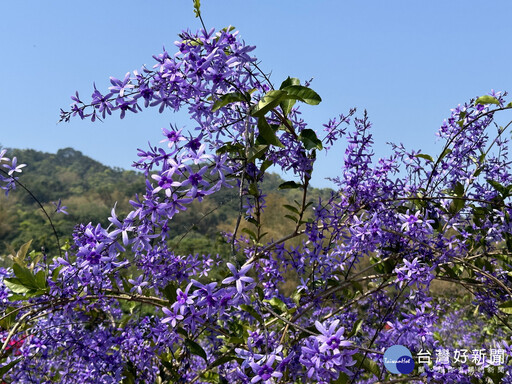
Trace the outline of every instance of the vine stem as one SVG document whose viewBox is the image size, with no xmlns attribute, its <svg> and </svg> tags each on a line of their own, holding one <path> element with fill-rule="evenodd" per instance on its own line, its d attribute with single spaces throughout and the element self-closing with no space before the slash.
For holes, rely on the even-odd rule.
<svg viewBox="0 0 512 384">
<path fill-rule="evenodd" d="M 11 177 L 13 181 L 17 184 L 28 193 L 31 197 L 39 206 L 48 220 L 53 231 L 54 236 L 55 236 L 59 253 L 59 255 L 62 259 L 62 251 L 60 243 L 60 239 L 58 235 L 55 227 L 51 218 L 46 210 L 38 198 L 22 183 L 15 177 L 13 177 L 3 170 L 1 168 L 0 171 L 1 172 Z"/>
</svg>

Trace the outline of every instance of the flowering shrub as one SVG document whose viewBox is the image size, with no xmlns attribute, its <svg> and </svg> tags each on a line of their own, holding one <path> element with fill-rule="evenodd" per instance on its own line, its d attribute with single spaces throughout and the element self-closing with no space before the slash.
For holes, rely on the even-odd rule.
<svg viewBox="0 0 512 384">
<path fill-rule="evenodd" d="M 437 133 L 446 144 L 437 158 L 394 144 L 390 157 L 373 162 L 371 125 L 366 112 L 357 118 L 355 109 L 328 121 L 321 132 L 312 130 L 300 116 L 299 104 L 318 105 L 322 98 L 307 84 L 288 76 L 277 90 L 252 55 L 254 47 L 246 45 L 232 27 L 218 31 L 183 32 L 176 43 L 177 51 L 156 54 L 154 67 L 128 73 L 123 79 L 110 78 L 112 86 L 105 92 L 95 89 L 87 102 L 76 92 L 70 111 L 61 111 L 62 122 L 76 116 L 94 121 L 118 113 L 121 118 L 154 106 L 160 112 L 186 110 L 196 126 L 190 133 L 176 127 L 163 128 L 163 145 L 140 149 L 135 167 L 145 174 L 147 188 L 131 201 L 133 211 L 120 218 L 113 207 L 108 228 L 93 223 L 76 225 L 71 246 L 55 248 L 53 257 L 37 260 L 20 249 L 12 268 L 0 270 L 2 373 L 4 382 L 23 383 L 358 383 L 391 382 L 395 377 L 383 367 L 383 352 L 392 345 L 404 345 L 415 355 L 423 351 L 453 348 L 468 342 L 467 349 L 500 348 L 506 352 L 501 370 L 491 370 L 497 361 L 482 361 L 482 369 L 471 372 L 467 365 L 417 363 L 416 370 L 398 380 L 417 382 L 512 382 L 508 359 L 512 307 L 510 270 L 512 246 L 511 212 L 512 179 L 508 157 L 507 123 L 491 136 L 495 114 L 512 107 L 498 91 L 456 107 Z M 175 215 L 224 188 L 237 188 L 240 216 L 233 232 L 224 234 L 232 253 L 221 255 L 177 254 L 170 245 L 168 233 Z M 295 229 L 282 238 L 269 238 L 261 219 L 266 200 L 260 186 L 271 164 L 296 176 L 279 187 L 299 190 L 301 199 L 284 206 Z M 328 199 L 312 202 L 307 197 L 317 152 L 327 151 L 344 136 L 348 142 L 339 176 L 332 179 L 337 189 Z M 468 320 L 466 311 L 445 312 L 449 304 L 433 292 L 438 281 L 466 289 L 475 311 Z M 7 193 L 20 183 L 14 176 L 22 170 L 16 159 L 7 159 L 2 151 L 0 183 Z M 494 340 L 481 340 L 469 324 L 485 324 Z M 300 284 L 291 292 L 279 289 L 286 276 L 296 276 Z M 208 272 L 217 263 L 222 277 L 215 281 Z M 441 336 L 446 328 L 454 330 L 449 337 Z M 59 201 L 56 211 L 65 212 Z M 242 218 L 249 224 L 241 230 Z M 299 247 L 290 243 L 299 238 Z"/>
</svg>

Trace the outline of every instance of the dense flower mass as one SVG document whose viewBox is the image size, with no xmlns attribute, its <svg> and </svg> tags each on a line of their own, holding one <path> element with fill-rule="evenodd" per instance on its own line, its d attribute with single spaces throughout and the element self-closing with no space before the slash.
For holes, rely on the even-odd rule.
<svg viewBox="0 0 512 384">
<path fill-rule="evenodd" d="M 144 173 L 147 186 L 131 200 L 132 211 L 120 218 L 113 207 L 108 227 L 92 223 L 76 225 L 71 246 L 53 250 L 54 258 L 34 260 L 24 252 L 14 258 L 12 268 L 0 269 L 1 337 L 0 369 L 7 383 L 359 383 L 392 382 L 394 376 L 381 358 L 388 347 L 399 344 L 408 348 L 416 359 L 416 367 L 409 377 L 414 382 L 470 382 L 474 379 L 511 383 L 510 343 L 512 227 L 510 223 L 512 186 L 506 131 L 510 122 L 491 137 L 495 114 L 512 107 L 497 91 L 455 108 L 437 133 L 445 144 L 438 158 L 393 144 L 391 156 L 375 161 L 370 121 L 366 112 L 357 118 L 355 109 L 328 121 L 322 133 L 311 129 L 301 117 L 297 102 L 316 106 L 322 98 L 299 79 L 288 77 L 277 90 L 237 32 L 232 27 L 218 31 L 183 32 L 176 43 L 176 53 L 166 51 L 154 56 L 155 66 L 128 73 L 122 79 L 110 78 L 111 86 L 103 92 L 95 87 L 88 102 L 76 92 L 70 112 L 62 111 L 63 122 L 75 116 L 94 121 L 118 113 L 121 119 L 155 106 L 159 112 L 186 110 L 196 128 L 188 132 L 172 125 L 163 129 L 162 145 L 139 150 L 135 167 Z M 224 234 L 232 252 L 222 255 L 178 254 L 169 241 L 174 216 L 225 188 L 235 188 L 239 198 L 239 217 L 233 232 Z M 271 164 L 295 176 L 279 188 L 294 189 L 299 199 L 284 205 L 294 229 L 281 238 L 270 238 L 261 217 L 267 203 L 261 185 Z M 327 198 L 310 202 L 310 181 L 318 151 L 327 151 L 343 136 L 347 141 L 344 158 L 332 180 L 337 189 Z M 8 193 L 19 183 L 15 176 L 24 166 L 0 153 L 0 187 Z M 457 360 L 427 359 L 427 353 L 457 349 Z M 446 298 L 439 290 L 462 287 L 467 294 Z M 485 324 L 487 334 L 500 339 L 487 339 L 472 324 Z M 462 350 L 473 350 L 473 358 L 462 361 Z M 59 200 L 55 213 L 67 213 Z M 291 290 L 280 283 L 297 281 Z M 458 307 L 474 304 L 472 313 Z"/>
</svg>

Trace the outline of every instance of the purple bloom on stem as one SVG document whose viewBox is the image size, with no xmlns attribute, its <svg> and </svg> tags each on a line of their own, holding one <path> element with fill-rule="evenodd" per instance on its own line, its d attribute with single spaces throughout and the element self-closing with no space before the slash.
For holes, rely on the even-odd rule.
<svg viewBox="0 0 512 384">
<path fill-rule="evenodd" d="M 110 116 L 111 115 L 111 111 L 114 107 L 113 106 L 109 100 L 113 93 L 109 93 L 105 95 L 103 95 L 97 90 L 95 84 L 94 86 L 94 91 L 92 95 L 92 98 L 91 105 L 98 109 L 101 114 L 102 114 L 102 118 L 105 118 L 107 112 Z"/>
<path fill-rule="evenodd" d="M 168 142 L 168 147 L 171 148 L 176 145 L 177 145 L 179 141 L 183 141 L 187 139 L 181 134 L 182 130 L 169 130 L 165 128 L 162 128 L 163 133 L 166 137 L 166 139 L 164 139 L 160 142 Z"/>
<path fill-rule="evenodd" d="M 130 291 L 130 292 L 134 292 L 135 291 L 140 295 L 142 295 L 142 289 L 143 287 L 148 285 L 149 284 L 147 281 L 143 281 L 144 278 L 143 275 L 140 275 L 136 280 L 130 279 L 128 279 L 128 282 L 133 285 L 133 286 Z"/>
<path fill-rule="evenodd" d="M 322 324 L 318 321 L 315 322 L 315 326 L 320 333 L 321 331 L 321 335 L 317 336 L 317 338 L 320 344 L 319 351 L 324 352 L 327 350 L 331 350 L 335 353 L 340 353 L 339 347 L 349 346 L 353 345 L 348 341 L 344 340 L 343 333 L 344 335 L 344 327 L 339 328 L 336 332 L 336 329 L 339 323 L 339 320 L 334 320 L 330 325 L 328 329 Z"/>
<path fill-rule="evenodd" d="M 0 163 L 2 163 L 3 161 L 7 161 L 10 159 L 8 158 L 3 156 L 6 154 L 7 150 L 5 149 L 1 151 L 0 152 Z"/>
<path fill-rule="evenodd" d="M 182 321 L 184 317 L 180 314 L 177 313 L 177 311 L 171 310 L 167 308 L 162 308 L 162 310 L 167 317 L 163 318 L 161 321 L 162 323 L 166 323 L 170 322 L 173 328 L 174 326 L 175 328 L 177 321 Z"/>
<path fill-rule="evenodd" d="M 236 286 L 238 294 L 242 294 L 244 287 L 244 282 L 249 283 L 253 282 L 254 279 L 244 275 L 252 268 L 252 264 L 247 265 L 243 267 L 238 272 L 234 265 L 228 262 L 227 265 L 233 275 L 234 276 L 226 278 L 221 282 L 224 284 L 229 284 L 234 281 L 235 281 Z"/>
<path fill-rule="evenodd" d="M 121 111 L 120 117 L 122 120 L 125 116 L 126 111 L 128 110 L 134 113 L 137 113 L 138 105 L 136 104 L 136 100 L 132 99 L 127 99 L 120 97 L 116 99 L 116 105 L 113 109 L 120 109 Z"/>
<path fill-rule="evenodd" d="M 173 309 L 177 311 L 178 309 L 182 315 L 184 313 L 187 306 L 194 303 L 193 299 L 196 297 L 193 295 L 189 295 L 188 293 L 193 283 L 189 283 L 184 291 L 179 288 L 176 290 L 177 298 L 176 296 L 176 301 L 173 305 Z"/>
<path fill-rule="evenodd" d="M 201 142 L 202 136 L 200 136 L 189 140 L 189 142 L 184 146 L 195 152 L 199 150 L 201 146 Z"/>
<path fill-rule="evenodd" d="M 25 164 L 17 164 L 17 158 L 15 157 L 13 157 L 11 163 L 11 165 L 5 164 L 3 164 L 4 167 L 8 169 L 8 175 L 11 176 L 15 172 L 22 172 L 21 168 L 25 167 L 27 165 Z"/>
<path fill-rule="evenodd" d="M 261 381 L 264 384 L 271 384 L 274 382 L 274 378 L 279 379 L 282 377 L 282 373 L 275 371 L 272 366 L 276 358 L 276 354 L 272 354 L 264 363 L 261 361 L 257 363 L 253 362 L 250 365 L 256 375 L 251 379 L 251 383 L 256 383 Z"/>
<path fill-rule="evenodd" d="M 61 199 L 59 199 L 59 201 L 57 203 L 53 202 L 51 203 L 56 207 L 55 212 L 58 213 L 62 213 L 68 215 L 68 214 L 67 210 L 66 212 L 67 206 L 62 206 L 61 203 Z"/>
<path fill-rule="evenodd" d="M 124 80 L 122 81 L 112 77 L 110 77 L 110 81 L 113 86 L 109 87 L 109 88 L 112 92 L 113 93 L 119 93 L 119 97 L 124 97 L 124 94 L 127 89 L 131 89 L 135 87 L 132 83 L 131 85 L 130 73 L 128 71 L 125 76 Z"/>
</svg>

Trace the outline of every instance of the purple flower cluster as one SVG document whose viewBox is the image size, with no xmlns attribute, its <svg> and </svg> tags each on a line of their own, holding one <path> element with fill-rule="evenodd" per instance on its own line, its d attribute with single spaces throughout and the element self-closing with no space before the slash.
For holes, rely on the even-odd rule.
<svg viewBox="0 0 512 384">
<path fill-rule="evenodd" d="M 0 270 L 2 365 L 10 382 L 38 383 L 203 382 L 273 383 L 284 382 L 325 383 L 348 380 L 356 384 L 393 380 L 381 362 L 384 349 L 397 343 L 407 346 L 412 352 L 441 346 L 439 322 L 447 329 L 468 329 L 467 312 L 443 313 L 445 304 L 435 290 L 439 282 L 464 287 L 482 314 L 493 321 L 489 329 L 504 338 L 510 336 L 501 325 L 510 312 L 512 249 L 511 201 L 512 192 L 508 142 L 501 128 L 493 140 L 487 135 L 497 112 L 512 107 L 505 104 L 505 94 L 493 93 L 454 109 L 438 132 L 445 145 L 437 158 L 393 144 L 391 156 L 374 161 L 370 120 L 366 112 L 358 118 L 353 110 L 327 122 L 322 137 L 305 123 L 295 102 L 317 105 L 321 99 L 308 85 L 288 77 L 277 90 L 251 54 L 255 47 L 246 45 L 231 27 L 220 31 L 183 32 L 176 44 L 177 54 L 164 52 L 154 57 L 156 65 L 126 74 L 122 80 L 113 78 L 106 93 L 94 88 L 90 101 L 83 101 L 76 92 L 70 112 L 61 112 L 64 122 L 75 116 L 96 120 L 118 112 L 121 118 L 155 106 L 159 112 L 187 110 L 196 129 L 163 128 L 163 145 L 140 149 L 135 167 L 145 175 L 145 190 L 131 200 L 132 211 L 121 218 L 113 207 L 108 226 L 84 222 L 74 228 L 72 244 L 47 264 L 15 259 L 12 268 Z M 224 255 L 178 254 L 169 240 L 174 216 L 225 188 L 237 189 L 240 215 L 233 232 L 225 235 L 232 252 Z M 283 206 L 293 229 L 281 238 L 271 238 L 261 217 L 267 202 L 261 185 L 271 164 L 296 176 L 280 186 L 295 190 L 298 199 Z M 348 142 L 338 176 L 331 178 L 337 188 L 329 197 L 310 202 L 310 182 L 317 151 L 327 150 L 345 135 Z M 457 371 L 428 370 L 414 373 L 413 379 L 441 382 L 468 382 L 471 373 L 464 367 Z M 22 166 L 1 152 L 0 186 L 8 192 Z M 469 338 L 459 332 L 450 339 L 451 343 L 483 343 L 472 332 Z M 301 283 L 289 290 L 280 284 L 292 278 Z M 55 210 L 66 213 L 59 201 Z"/>
<path fill-rule="evenodd" d="M 16 187 L 16 183 L 17 177 L 13 174 L 22 172 L 22 168 L 26 166 L 26 164 L 18 164 L 16 157 L 10 158 L 5 156 L 8 150 L 4 149 L 0 151 L 0 188 L 4 190 L 7 197 L 10 190 L 14 190 Z"/>
</svg>

